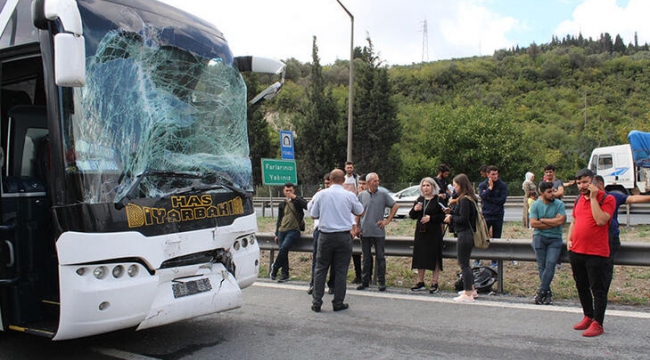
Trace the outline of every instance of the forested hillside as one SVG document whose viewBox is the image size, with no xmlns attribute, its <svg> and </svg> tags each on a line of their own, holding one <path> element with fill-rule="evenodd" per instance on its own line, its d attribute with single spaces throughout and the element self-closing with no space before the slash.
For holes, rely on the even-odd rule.
<svg viewBox="0 0 650 360">
<path fill-rule="evenodd" d="M 527 170 L 541 175 L 543 166 L 548 163 L 556 164 L 560 178 L 567 179 L 587 164 L 590 152 L 595 147 L 627 142 L 627 133 L 632 129 L 650 131 L 650 52 L 647 45 L 625 44 L 618 35 L 614 41 L 607 33 L 596 40 L 568 37 L 562 40 L 555 38 L 547 44 L 498 51 L 493 55 L 386 68 L 368 38 L 368 45 L 355 51 L 354 143 L 353 158 L 360 172 L 379 171 L 382 182 L 401 183 L 416 182 L 424 176 L 433 176 L 439 163 L 444 162 L 451 166 L 453 174 L 464 172 L 474 181 L 478 180 L 478 168 L 482 163 L 500 166 L 502 178 L 507 181 L 522 181 Z M 263 111 L 273 143 L 271 153 L 258 156 L 276 157 L 277 129 L 295 129 L 300 182 L 316 183 L 324 169 L 342 165 L 345 160 L 347 126 L 348 62 L 340 60 L 324 67 L 319 64 L 315 38 L 313 51 L 314 61 L 308 65 L 289 58 L 286 87 L 276 100 L 265 105 Z M 305 166 L 314 157 L 298 146 L 309 148 L 312 153 L 322 146 L 342 150 L 318 162 L 328 162 L 317 167 Z M 322 130 L 335 135 L 325 145 L 318 134 L 318 126 L 312 127 L 310 132 L 300 133 L 309 125 L 327 124 Z M 326 114 L 315 112 L 314 109 L 328 109 Z M 330 104 L 324 107 L 314 102 Z M 258 138 L 251 137 L 254 145 Z"/>
</svg>

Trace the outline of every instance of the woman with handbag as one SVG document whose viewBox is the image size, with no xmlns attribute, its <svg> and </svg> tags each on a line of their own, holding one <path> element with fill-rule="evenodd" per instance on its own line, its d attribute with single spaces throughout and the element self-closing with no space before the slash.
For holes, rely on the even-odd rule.
<svg viewBox="0 0 650 360">
<path fill-rule="evenodd" d="M 413 248 L 412 269 L 417 269 L 418 273 L 418 280 L 416 285 L 410 289 L 413 291 L 426 291 L 424 280 L 426 270 L 430 270 L 433 272 L 431 286 L 429 290 L 431 294 L 438 292 L 439 288 L 438 282 L 439 274 L 443 267 L 442 262 L 443 233 L 442 228 L 442 222 L 445 217 L 445 213 L 442 207 L 441 200 L 438 196 L 439 190 L 435 180 L 429 176 L 420 181 L 420 195 L 409 213 L 409 217 L 417 220 L 414 237 L 415 243 Z"/>
<path fill-rule="evenodd" d="M 477 199 L 473 188 L 468 178 L 465 174 L 458 174 L 453 180 L 453 186 L 455 191 L 458 195 L 458 206 L 454 208 L 451 214 L 446 215 L 444 222 L 448 224 L 453 224 L 457 238 L 457 255 L 458 263 L 461 269 L 463 281 L 463 291 L 459 292 L 459 296 L 454 298 L 455 301 L 464 302 L 473 302 L 477 295 L 474 285 L 474 278 L 470 263 L 471 252 L 474 246 L 473 234 L 473 230 L 470 224 L 475 224 L 477 215 L 476 206 L 475 206 Z"/>
</svg>

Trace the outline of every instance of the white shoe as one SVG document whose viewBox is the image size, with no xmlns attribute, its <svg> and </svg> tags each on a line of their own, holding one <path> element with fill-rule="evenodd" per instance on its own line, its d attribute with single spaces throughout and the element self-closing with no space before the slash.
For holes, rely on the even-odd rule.
<svg viewBox="0 0 650 360">
<path fill-rule="evenodd" d="M 475 291 L 472 291 L 471 295 L 475 300 L 478 296 L 478 294 L 476 290 L 474 290 Z M 466 291 L 462 290 L 458 292 L 458 295 L 462 295 L 466 293 L 464 292 Z"/>
<path fill-rule="evenodd" d="M 475 300 L 473 296 L 469 296 L 465 294 L 460 295 L 460 296 L 453 298 L 454 301 L 466 303 L 471 303 L 475 301 Z"/>
</svg>

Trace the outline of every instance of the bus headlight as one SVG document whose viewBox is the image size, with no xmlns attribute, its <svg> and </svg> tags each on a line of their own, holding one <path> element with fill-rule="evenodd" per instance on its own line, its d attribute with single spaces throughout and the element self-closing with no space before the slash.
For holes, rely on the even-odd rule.
<svg viewBox="0 0 650 360">
<path fill-rule="evenodd" d="M 118 265 L 114 267 L 112 271 L 112 274 L 114 278 L 119 278 L 123 275 L 124 271 L 124 267 L 122 265 Z"/>
<path fill-rule="evenodd" d="M 138 275 L 139 271 L 139 270 L 138 266 L 134 264 L 134 265 L 129 266 L 127 273 L 130 277 L 134 277 Z"/>
<path fill-rule="evenodd" d="M 95 268 L 93 272 L 93 275 L 98 279 L 102 279 L 106 276 L 107 268 L 103 266 L 98 266 L 100 267 Z"/>
</svg>

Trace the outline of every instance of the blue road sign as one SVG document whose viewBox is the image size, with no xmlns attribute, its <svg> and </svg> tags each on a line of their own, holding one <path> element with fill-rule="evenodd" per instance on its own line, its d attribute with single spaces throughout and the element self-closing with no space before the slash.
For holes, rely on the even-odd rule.
<svg viewBox="0 0 650 360">
<path fill-rule="evenodd" d="M 295 159 L 294 151 L 294 147 L 293 134 L 291 131 L 281 130 L 280 132 L 281 154 L 281 159 L 291 160 Z"/>
</svg>

